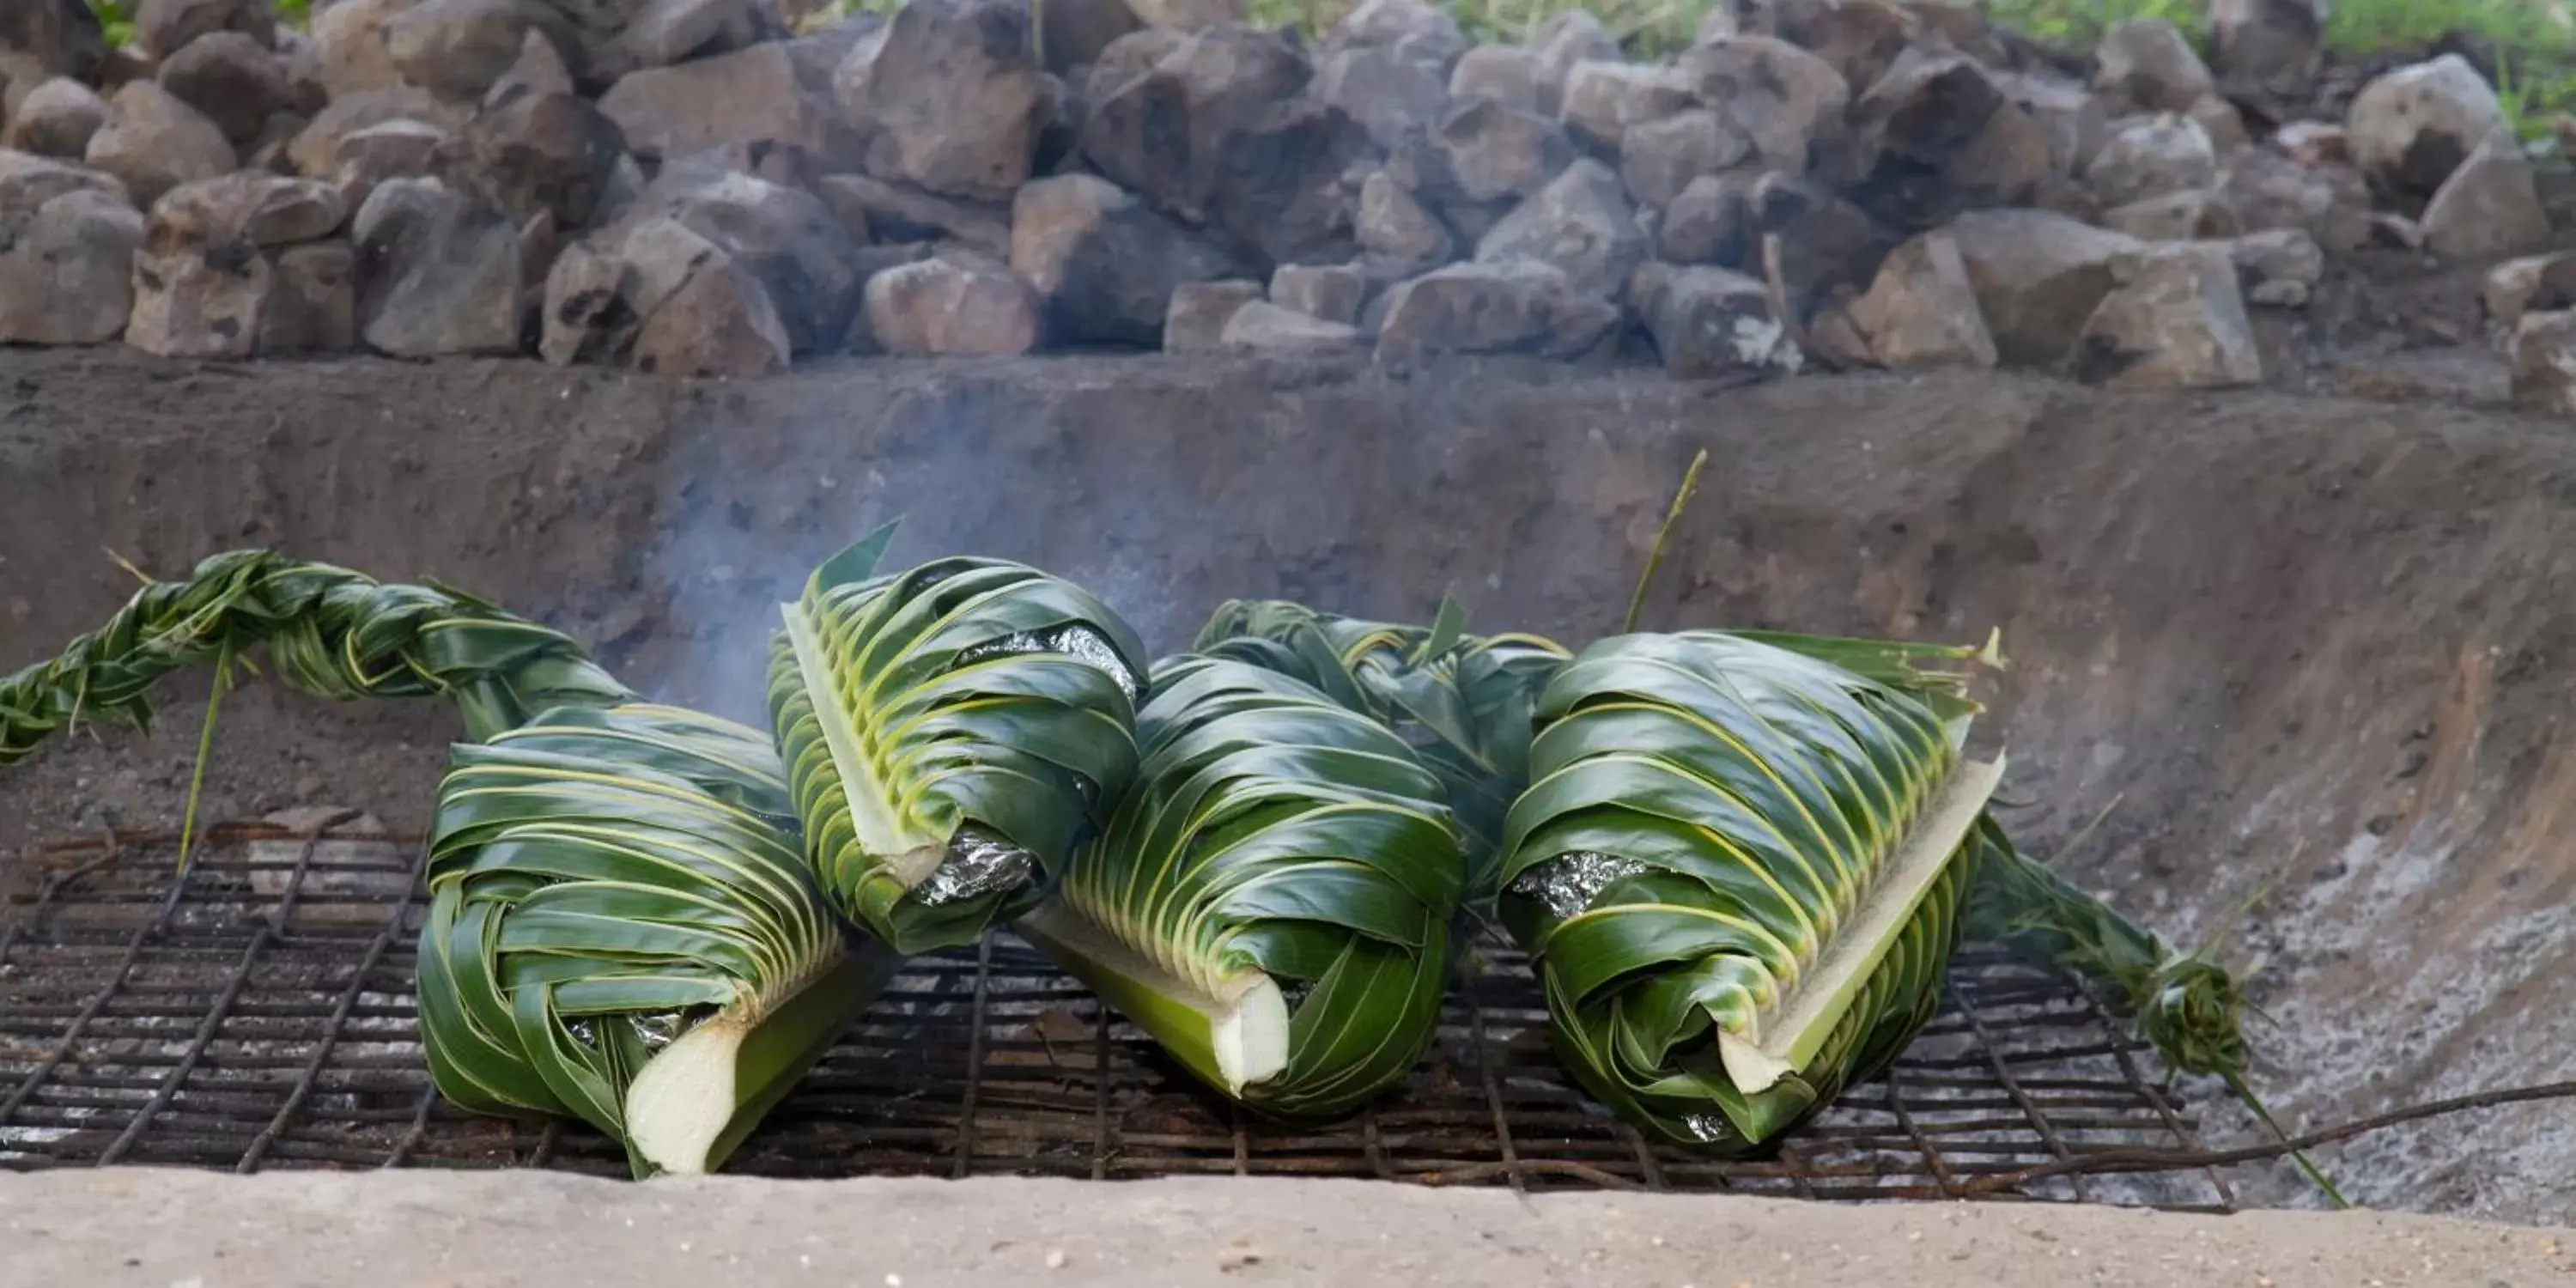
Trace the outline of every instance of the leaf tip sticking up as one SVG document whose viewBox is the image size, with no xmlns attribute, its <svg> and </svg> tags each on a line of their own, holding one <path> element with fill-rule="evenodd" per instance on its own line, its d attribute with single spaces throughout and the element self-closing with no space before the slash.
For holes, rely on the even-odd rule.
<svg viewBox="0 0 2576 1288">
<path fill-rule="evenodd" d="M 902 521 L 897 518 L 888 521 L 819 565 L 808 580 L 807 594 L 818 594 L 836 587 L 866 580 L 874 574 Z"/>
</svg>

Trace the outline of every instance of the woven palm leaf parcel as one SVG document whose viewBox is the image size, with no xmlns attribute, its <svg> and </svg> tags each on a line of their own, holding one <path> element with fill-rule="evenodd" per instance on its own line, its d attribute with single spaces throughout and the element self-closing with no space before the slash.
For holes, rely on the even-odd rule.
<svg viewBox="0 0 2576 1288">
<path fill-rule="evenodd" d="M 848 936 L 813 885 L 793 832 L 786 778 L 766 734 L 690 711 L 633 703 L 609 709 L 560 709 L 482 745 L 457 746 L 434 812 L 428 878 L 432 902 L 421 936 L 418 979 L 423 1044 L 439 1092 L 463 1108 L 492 1115 L 576 1115 L 624 1144 L 636 1176 L 715 1168 L 882 989 L 901 957 L 884 945 Z"/>
<path fill-rule="evenodd" d="M 841 912 L 900 951 L 920 952 L 972 942 L 993 921 L 1026 909 L 1081 838 L 1096 831 L 1135 773 L 1134 707 L 1149 669 L 1135 630 L 1087 590 L 1025 565 L 990 558 L 950 557 L 884 576 L 874 571 L 893 532 L 890 524 L 815 570 L 799 600 L 781 607 L 786 627 L 773 639 L 768 680 L 769 707 L 816 877 Z"/>
<path fill-rule="evenodd" d="M 1397 730 L 1447 786 L 1450 805 L 1464 833 L 1469 865 L 1467 903 L 1482 910 L 1493 900 L 1503 819 L 1512 800 L 1526 787 L 1534 701 L 1570 653 L 1552 640 L 1531 634 L 1467 635 L 1457 601 L 1446 599 L 1431 626 L 1392 624 L 1342 617 L 1288 601 L 1235 601 L 1220 605 L 1192 645 L 1198 652 L 1250 662 L 1297 677 Z"/>
<path fill-rule="evenodd" d="M 1530 757 L 1533 781 L 1506 821 L 1500 914 L 1540 971 L 1559 1055 L 1589 1091 L 1627 1118 L 1673 1141 L 1739 1151 L 1773 1140 L 1894 1059 L 1934 1011 L 1978 858 L 1976 826 L 2001 770 L 1961 756 L 1967 717 L 1944 718 L 1913 695 L 1787 648 L 1712 631 L 1615 636 L 1590 646 L 1559 672 L 1541 696 Z"/>
<path fill-rule="evenodd" d="M 1054 897 L 1019 922 L 1022 932 L 1141 1027 L 1199 1079 L 1237 1101 L 1280 1116 L 1317 1117 L 1349 1109 L 1406 1077 L 1435 1033 L 1465 866 L 1441 782 L 1392 731 L 1289 675 L 1227 659 L 1186 656 L 1164 663 L 1137 725 L 1143 754 L 1138 782 L 1099 839 L 1077 851 Z"/>
</svg>

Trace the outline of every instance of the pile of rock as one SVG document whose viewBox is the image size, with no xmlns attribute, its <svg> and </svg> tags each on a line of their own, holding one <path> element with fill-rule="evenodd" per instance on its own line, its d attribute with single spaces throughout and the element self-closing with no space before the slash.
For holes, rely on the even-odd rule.
<svg viewBox="0 0 2576 1288">
<path fill-rule="evenodd" d="M 15 0 L 0 17 L 0 342 L 126 344 L 204 358 L 362 348 L 399 356 L 524 353 L 680 375 L 761 374 L 809 355 L 854 352 L 1000 354 L 1092 345 L 1356 352 L 1399 364 L 1447 353 L 1593 354 L 1640 346 L 1680 377 L 1854 366 L 2017 365 L 2111 383 L 2218 386 L 2262 379 L 2250 309 L 2303 307 L 2329 256 L 2375 241 L 2483 258 L 2545 250 L 2555 235 L 2490 86 L 2456 55 L 2390 73 L 2361 92 L 2342 126 L 2283 119 L 2311 93 L 2321 60 L 2312 0 L 2231 0 L 2213 7 L 2214 69 L 2166 22 L 2114 28 L 2083 76 L 1965 8 L 1932 0 L 1745 0 L 1718 8 L 1687 51 L 1639 63 L 1580 10 L 1553 19 L 1526 45 L 1473 45 L 1427 0 L 1367 0 L 1315 45 L 1246 24 L 1239 0 L 911 0 L 895 13 L 790 27 L 776 0 L 344 0 L 316 8 L 309 35 L 278 24 L 264 0 L 143 0 L 131 48 L 110 51 L 82 0 Z"/>
</svg>

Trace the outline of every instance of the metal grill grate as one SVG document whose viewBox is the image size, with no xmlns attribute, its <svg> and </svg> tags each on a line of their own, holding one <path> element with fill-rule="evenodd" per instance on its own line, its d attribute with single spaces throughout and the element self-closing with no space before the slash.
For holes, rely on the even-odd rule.
<svg viewBox="0 0 2576 1288">
<path fill-rule="evenodd" d="M 2194 1148 L 2196 1119 L 2160 1081 L 2158 1065 L 2077 982 L 1970 950 L 1956 962 L 1946 1007 L 1888 1078 L 1859 1087 L 1769 1158 L 1720 1160 L 1649 1143 L 1582 1096 L 1549 1058 L 1539 989 L 1517 952 L 1489 943 L 1450 1000 L 1436 1047 L 1405 1090 L 1350 1120 L 1295 1127 L 1254 1118 L 1199 1090 L 1135 1032 L 1015 937 L 997 932 L 973 950 L 919 959 L 735 1156 L 728 1171 L 789 1176 L 1035 1174 L 1112 1178 L 1188 1173 L 1354 1176 L 1448 1184 L 1718 1190 L 1842 1200 L 1970 1195 L 2233 1210 L 2229 1184 L 2214 1170 L 2010 1182 L 2020 1171 L 2126 1148 Z M 235 824 L 212 830 L 181 877 L 174 835 L 109 835 L 46 845 L 0 867 L 0 1168 L 140 1163 L 224 1168 L 540 1166 L 620 1174 L 624 1156 L 580 1124 L 523 1124 L 464 1116 L 434 1096 L 416 1041 L 412 943 L 422 912 L 415 843 L 349 829 L 307 834 Z"/>
</svg>

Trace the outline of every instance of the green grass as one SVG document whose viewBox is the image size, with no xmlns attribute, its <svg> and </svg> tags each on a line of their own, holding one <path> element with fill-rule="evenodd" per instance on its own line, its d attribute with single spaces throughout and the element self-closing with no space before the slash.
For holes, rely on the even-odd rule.
<svg viewBox="0 0 2576 1288">
<path fill-rule="evenodd" d="M 2485 37 L 2501 58 L 2498 94 L 2519 135 L 2530 141 L 2550 134 L 2549 117 L 2576 106 L 2576 25 L 2564 0 L 2337 0 L 2328 21 L 2327 43 L 2336 56 L 2349 59 L 2420 50 L 2456 31 Z M 1990 0 L 1986 7 L 1998 20 L 2036 37 L 2079 47 L 2090 46 L 2115 22 L 2139 18 L 2167 18 L 2200 45 L 2206 7 L 2200 0 Z"/>
<path fill-rule="evenodd" d="M 88 0 L 89 8 L 99 19 L 111 46 L 121 48 L 132 41 L 134 12 L 141 0 Z M 271 7 L 280 21 L 300 29 L 308 26 L 312 0 L 271 0 Z"/>
</svg>

